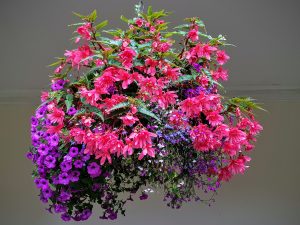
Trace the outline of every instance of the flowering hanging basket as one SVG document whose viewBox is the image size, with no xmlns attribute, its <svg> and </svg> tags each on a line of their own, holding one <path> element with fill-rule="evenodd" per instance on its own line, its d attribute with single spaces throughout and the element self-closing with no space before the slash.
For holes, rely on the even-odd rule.
<svg viewBox="0 0 300 225">
<path fill-rule="evenodd" d="M 167 30 L 167 23 L 162 19 L 169 14 L 164 11 L 153 12 L 150 6 L 145 14 L 141 9 L 141 5 L 136 5 L 137 17 L 132 19 L 121 17 L 130 27 L 126 30 L 103 30 L 108 21 L 96 24 L 96 10 L 86 17 L 76 13 L 83 21 L 73 25 L 76 30 L 74 40 L 78 46 L 72 50 L 66 51 L 63 58 L 53 64 L 56 68 L 52 77 L 51 91 L 41 93 L 41 103 L 31 120 L 32 146 L 27 156 L 35 166 L 33 173 L 34 181 L 40 192 L 40 200 L 49 205 L 49 212 L 60 213 L 63 220 L 85 220 L 89 218 L 94 204 L 99 204 L 103 210 L 99 218 L 115 220 L 119 213 L 125 215 L 124 204 L 138 196 L 140 200 L 147 199 L 149 193 L 158 189 L 163 191 L 168 206 L 178 208 L 184 203 L 193 200 L 210 203 L 222 182 L 230 180 L 233 175 L 244 173 L 250 158 L 247 154 L 252 150 L 255 136 L 263 129 L 254 118 L 252 109 L 261 108 L 248 97 L 225 98 L 221 81 L 227 80 L 228 72 L 223 67 L 229 58 L 223 49 L 227 44 L 224 36 L 213 37 L 207 34 L 203 22 L 198 18 L 186 18 L 186 24 L 175 27 L 171 32 Z M 171 37 L 177 35 L 181 40 L 177 48 L 173 47 L 175 42 Z"/>
</svg>

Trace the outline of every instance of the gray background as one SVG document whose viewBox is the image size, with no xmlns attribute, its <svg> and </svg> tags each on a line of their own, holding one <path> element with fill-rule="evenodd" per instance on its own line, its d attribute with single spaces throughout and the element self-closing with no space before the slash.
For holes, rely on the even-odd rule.
<svg viewBox="0 0 300 225">
<path fill-rule="evenodd" d="M 217 202 L 211 207 L 195 203 L 187 205 L 180 210 L 175 211 L 164 206 L 159 195 L 152 195 L 149 201 L 138 201 L 129 204 L 127 216 L 112 222 L 98 221 L 96 209 L 94 216 L 84 224 L 175 225 L 187 224 L 214 225 L 249 225 L 255 224 L 268 225 L 293 225 L 300 224 L 300 199 L 299 186 L 300 171 L 298 162 L 300 157 L 299 137 L 300 119 L 300 77 L 298 64 L 300 59 L 299 31 L 299 2 L 290 0 L 281 1 L 275 0 L 217 0 L 170 0 L 160 1 L 144 1 L 147 5 L 151 4 L 156 9 L 164 9 L 174 12 L 169 19 L 174 26 L 181 23 L 184 17 L 199 16 L 204 20 L 210 33 L 215 35 L 221 33 L 226 35 L 229 41 L 239 47 L 227 49 L 232 59 L 228 65 L 230 72 L 230 79 L 225 85 L 228 90 L 228 95 L 250 95 L 265 103 L 268 113 L 258 112 L 258 118 L 264 126 L 264 131 L 258 141 L 256 149 L 252 154 L 251 166 L 244 176 L 237 176 L 229 183 L 224 184 L 216 198 Z M 111 27 L 125 27 L 119 19 L 120 13 L 129 17 L 133 16 L 132 6 L 137 1 L 95 0 L 29 0 L 25 1 L 1 0 L 0 5 L 0 120 L 1 127 L 0 132 L 1 147 L 0 168 L 0 225 L 45 225 L 64 224 L 54 215 L 50 215 L 44 210 L 45 206 L 40 203 L 30 175 L 32 166 L 24 157 L 27 148 L 30 144 L 29 119 L 39 101 L 39 91 L 48 87 L 51 70 L 45 66 L 53 62 L 53 57 L 62 55 L 65 49 L 73 48 L 69 41 L 72 31 L 66 25 L 77 21 L 71 12 L 75 11 L 84 14 L 96 8 L 102 20 L 108 19 Z"/>
</svg>

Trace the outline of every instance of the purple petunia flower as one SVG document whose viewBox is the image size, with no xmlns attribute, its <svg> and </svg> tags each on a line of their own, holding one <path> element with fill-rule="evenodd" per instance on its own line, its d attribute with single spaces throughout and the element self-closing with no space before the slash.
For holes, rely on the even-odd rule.
<svg viewBox="0 0 300 225">
<path fill-rule="evenodd" d="M 61 219 L 64 221 L 70 221 L 71 220 L 71 216 L 69 214 L 65 213 L 61 215 Z"/>
<path fill-rule="evenodd" d="M 46 190 L 49 186 L 49 184 L 48 180 L 47 180 L 43 178 L 41 178 L 39 182 L 39 184 L 40 188 L 44 190 L 45 188 Z"/>
<path fill-rule="evenodd" d="M 59 136 L 57 135 L 53 135 L 49 137 L 49 139 L 50 145 L 54 147 L 58 145 L 59 143 Z"/>
<path fill-rule="evenodd" d="M 66 172 L 72 169 L 72 161 L 70 160 L 65 160 L 67 161 L 63 161 L 60 165 L 61 170 L 64 172 Z"/>
<path fill-rule="evenodd" d="M 57 80 L 51 85 L 51 89 L 54 91 L 62 90 L 64 87 L 65 81 L 63 79 L 59 79 Z"/>
<path fill-rule="evenodd" d="M 84 157 L 83 155 L 82 160 L 86 162 L 87 161 L 90 159 L 90 155 L 88 154 L 84 155 Z"/>
<path fill-rule="evenodd" d="M 90 209 L 86 209 L 82 211 L 81 216 L 81 220 L 86 220 L 91 216 L 92 212 Z"/>
<path fill-rule="evenodd" d="M 41 144 L 38 149 L 38 152 L 39 154 L 44 156 L 48 154 L 49 150 L 49 147 L 47 145 L 43 144 Z"/>
<path fill-rule="evenodd" d="M 59 201 L 64 202 L 70 200 L 70 199 L 72 196 L 72 194 L 64 190 L 61 190 L 60 194 L 58 198 Z"/>
<path fill-rule="evenodd" d="M 45 117 L 45 114 L 47 110 L 46 104 L 45 106 L 43 106 L 39 108 L 38 107 L 38 111 L 37 109 L 35 116 L 36 114 L 36 118 L 39 118 L 37 119 Z"/>
<path fill-rule="evenodd" d="M 70 176 L 70 180 L 73 182 L 77 182 L 79 180 L 80 172 L 78 171 L 71 171 Z"/>
<path fill-rule="evenodd" d="M 87 170 L 89 174 L 92 178 L 98 177 L 101 173 L 101 171 L 100 166 L 95 162 L 90 163 L 87 167 Z"/>
<path fill-rule="evenodd" d="M 58 181 L 59 183 L 65 185 L 69 184 L 70 181 L 68 173 L 64 172 L 60 174 L 59 173 Z"/>
<path fill-rule="evenodd" d="M 37 118 L 32 116 L 31 119 L 31 126 L 34 127 L 38 125 L 39 123 L 38 119 Z"/>
<path fill-rule="evenodd" d="M 140 200 L 144 200 L 148 199 L 148 195 L 145 193 L 143 193 L 139 198 Z"/>
<path fill-rule="evenodd" d="M 67 209 L 66 206 L 64 206 L 60 204 L 56 204 L 55 206 L 54 204 L 54 211 L 55 213 L 59 213 L 66 212 Z"/>
<path fill-rule="evenodd" d="M 77 110 L 73 107 L 70 107 L 68 111 L 67 110 L 67 114 L 71 116 L 76 114 Z"/>
<path fill-rule="evenodd" d="M 76 147 L 71 147 L 69 151 L 69 155 L 72 157 L 74 157 L 78 155 L 78 148 Z"/>
<path fill-rule="evenodd" d="M 54 168 L 55 167 L 56 159 L 56 158 L 50 155 L 46 156 L 46 157 L 44 161 L 44 165 L 45 163 L 46 167 L 50 168 Z"/>
<path fill-rule="evenodd" d="M 74 163 L 74 167 L 79 169 L 83 167 L 83 162 L 80 160 L 76 160 Z"/>
<path fill-rule="evenodd" d="M 42 194 L 44 198 L 45 197 L 46 199 L 50 199 L 48 198 L 52 197 L 53 192 L 52 191 L 48 186 L 47 188 L 42 190 Z"/>
</svg>

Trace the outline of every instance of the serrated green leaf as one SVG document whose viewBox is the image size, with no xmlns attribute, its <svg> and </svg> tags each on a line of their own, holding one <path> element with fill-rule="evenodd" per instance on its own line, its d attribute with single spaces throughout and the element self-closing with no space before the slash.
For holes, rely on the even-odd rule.
<svg viewBox="0 0 300 225">
<path fill-rule="evenodd" d="M 130 103 L 128 102 L 122 102 L 114 106 L 110 109 L 109 110 L 109 111 L 113 111 L 118 109 L 125 108 L 130 106 Z"/>
<path fill-rule="evenodd" d="M 137 108 L 139 113 L 140 113 L 153 118 L 160 122 L 162 121 L 152 112 L 146 108 L 141 106 L 137 106 L 139 107 Z"/>
<path fill-rule="evenodd" d="M 104 116 L 101 110 L 95 107 L 91 106 L 89 108 L 91 112 L 92 112 L 99 117 L 102 121 L 103 123 L 105 119 L 104 120 Z"/>
</svg>

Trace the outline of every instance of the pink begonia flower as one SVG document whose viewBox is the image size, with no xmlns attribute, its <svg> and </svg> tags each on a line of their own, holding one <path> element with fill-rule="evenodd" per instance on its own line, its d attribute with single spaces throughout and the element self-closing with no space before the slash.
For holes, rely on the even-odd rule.
<svg viewBox="0 0 300 225">
<path fill-rule="evenodd" d="M 256 121 L 253 121 L 253 122 L 250 128 L 250 131 L 249 131 L 251 135 L 257 135 L 262 129 L 263 131 L 263 127 Z"/>
<path fill-rule="evenodd" d="M 80 47 L 77 49 L 69 51 L 68 49 L 64 55 L 67 57 L 66 61 L 71 63 L 73 68 L 74 67 L 77 66 L 78 70 L 80 67 L 80 65 L 88 65 L 88 60 L 83 60 L 85 59 L 93 54 L 93 53 L 89 46 L 85 45 Z"/>
<path fill-rule="evenodd" d="M 159 91 L 159 94 L 153 97 L 154 98 L 150 101 L 153 102 L 157 102 L 159 106 L 163 109 L 166 109 L 169 105 L 177 103 L 176 102 L 176 100 L 178 97 L 174 91 L 166 91 L 168 92 Z"/>
<path fill-rule="evenodd" d="M 225 52 L 224 50 L 221 50 L 217 51 L 217 62 L 220 64 L 218 65 L 222 65 L 226 63 L 230 58 Z"/>
<path fill-rule="evenodd" d="M 87 127 L 91 127 L 92 123 L 96 121 L 90 117 L 82 116 L 81 119 L 82 124 L 86 126 Z"/>
<path fill-rule="evenodd" d="M 223 69 L 221 66 L 217 69 L 218 70 L 212 72 L 212 76 L 214 80 L 219 80 L 221 78 L 223 80 L 227 80 L 228 78 L 228 70 Z"/>
<path fill-rule="evenodd" d="M 149 33 L 154 33 L 156 30 L 155 26 L 151 26 L 149 31 L 151 32 Z"/>
<path fill-rule="evenodd" d="M 53 125 L 55 123 L 62 124 L 63 124 L 64 117 L 65 115 L 64 111 L 58 108 L 54 107 L 52 110 L 52 113 L 48 114 L 47 117 Z"/>
<path fill-rule="evenodd" d="M 197 77 L 197 81 L 199 82 L 202 87 L 207 87 L 208 86 L 210 81 L 209 80 L 207 76 L 205 75 L 200 76 L 202 77 Z"/>
<path fill-rule="evenodd" d="M 84 25 L 77 28 L 77 33 L 81 35 L 81 37 L 82 37 L 86 40 L 91 40 L 91 32 L 90 34 L 91 28 L 91 23 L 88 23 L 84 24 Z"/>
<path fill-rule="evenodd" d="M 182 113 L 178 111 L 172 111 L 170 115 L 169 116 L 169 122 L 171 125 L 180 126 L 185 126 L 187 123 L 183 116 L 183 113 Z"/>
<path fill-rule="evenodd" d="M 218 179 L 220 181 L 229 181 L 231 179 L 232 175 L 228 168 L 229 167 L 226 167 L 222 168 L 219 174 Z"/>
<path fill-rule="evenodd" d="M 109 110 L 116 105 L 127 100 L 126 96 L 120 95 L 115 94 L 113 95 L 109 98 L 110 97 L 103 99 L 103 103 L 100 105 L 98 106 L 101 108 L 106 109 L 107 113 L 109 113 Z"/>
<path fill-rule="evenodd" d="M 219 112 L 215 111 L 213 111 L 209 113 L 208 114 L 206 117 L 206 119 L 210 122 L 208 123 L 212 126 L 216 126 L 219 125 L 223 122 L 224 118 L 224 117 L 219 114 Z"/>
<path fill-rule="evenodd" d="M 41 94 L 41 100 L 42 102 L 46 101 L 49 97 L 49 93 L 45 91 L 44 90 Z"/>
<path fill-rule="evenodd" d="M 74 138 L 75 142 L 77 142 L 79 144 L 85 143 L 86 139 L 86 135 L 85 131 L 79 128 L 72 128 L 70 131 L 70 135 Z"/>
<path fill-rule="evenodd" d="M 151 147 L 153 146 L 150 145 L 145 146 L 142 150 L 142 151 L 139 156 L 138 159 L 139 160 L 143 159 L 144 156 L 149 155 L 151 157 L 155 157 L 155 149 Z"/>
<path fill-rule="evenodd" d="M 62 73 L 61 72 L 63 68 L 63 65 L 61 65 L 57 67 L 54 71 L 55 75 L 56 74 Z"/>
<path fill-rule="evenodd" d="M 152 43 L 152 47 L 154 51 L 161 52 L 163 53 L 168 51 L 170 48 L 172 44 L 168 42 L 163 42 L 155 41 Z"/>
<path fill-rule="evenodd" d="M 194 41 L 194 42 L 199 40 L 198 34 L 198 30 L 196 29 L 191 29 L 188 34 L 188 38 L 192 41 Z"/>
<path fill-rule="evenodd" d="M 230 156 L 233 156 L 237 155 L 237 154 L 240 150 L 242 146 L 241 145 L 241 144 L 235 144 L 231 143 L 233 142 L 225 141 L 223 145 L 223 149 L 225 153 L 226 153 Z"/>
<path fill-rule="evenodd" d="M 97 101 L 100 100 L 100 96 L 98 92 L 94 89 L 90 90 L 88 90 L 84 87 L 81 87 L 79 90 L 79 92 L 82 98 L 83 97 L 86 101 L 86 102 L 93 106 L 97 106 L 98 105 Z"/>
<path fill-rule="evenodd" d="M 133 146 L 133 141 L 131 139 L 127 138 L 125 140 L 126 144 L 123 149 L 123 153 L 124 157 L 127 157 L 128 154 L 129 156 L 133 154 L 133 149 L 132 144 Z"/>
<path fill-rule="evenodd" d="M 63 128 L 63 124 L 59 124 L 55 126 L 48 126 L 47 129 L 47 133 L 53 134 L 57 134 L 60 133 L 61 129 Z"/>
<path fill-rule="evenodd" d="M 198 98 L 188 98 L 180 102 L 180 108 L 188 117 L 192 117 L 199 114 L 202 110 L 202 106 L 200 105 L 198 100 L 196 99 Z"/>
<path fill-rule="evenodd" d="M 140 89 L 141 87 L 141 92 L 146 92 L 150 94 L 155 94 L 157 90 L 158 86 L 157 85 L 157 79 L 154 77 L 150 77 L 146 78 L 147 77 L 143 78 L 139 81 Z"/>
<path fill-rule="evenodd" d="M 115 74 L 117 74 L 117 69 L 113 67 L 106 68 L 103 72 L 102 76 L 100 76 L 94 80 L 94 83 L 96 91 L 100 94 L 108 94 L 108 88 L 114 85 L 115 82 L 119 80 L 116 76 Z"/>
<path fill-rule="evenodd" d="M 141 18 L 137 18 L 135 21 L 135 22 L 138 27 L 142 27 L 144 23 L 144 20 Z"/>
<path fill-rule="evenodd" d="M 208 126 L 204 124 L 201 124 L 195 127 L 190 131 L 190 135 L 193 141 L 193 145 L 195 149 L 196 150 L 205 152 L 210 150 L 214 148 L 215 140 L 212 132 L 208 127 Z"/>
<path fill-rule="evenodd" d="M 139 131 L 131 133 L 129 137 L 129 138 L 133 139 L 133 147 L 136 148 L 143 148 L 147 146 L 152 144 L 151 136 L 152 137 L 156 137 L 157 135 L 145 129 Z"/>
<path fill-rule="evenodd" d="M 163 69 L 163 73 L 165 74 L 167 78 L 173 80 L 171 81 L 176 81 L 178 78 L 180 74 L 180 68 L 173 68 L 169 66 L 168 66 Z"/>
<path fill-rule="evenodd" d="M 228 167 L 229 170 L 233 175 L 238 174 L 243 174 L 246 169 L 247 168 L 250 166 L 246 166 L 245 163 L 250 161 L 252 159 L 248 156 L 240 155 L 237 159 L 233 160 L 232 159 Z"/>
<path fill-rule="evenodd" d="M 214 135 L 220 139 L 220 141 L 223 137 L 227 137 L 229 133 L 229 129 L 228 125 L 224 124 L 220 124 L 220 125 L 216 127 L 214 131 Z"/>
<path fill-rule="evenodd" d="M 197 44 L 192 50 L 192 52 L 198 56 L 200 58 L 205 58 L 209 60 L 211 59 L 211 57 L 212 53 L 217 50 L 217 48 L 209 45 L 210 44 Z"/>
<path fill-rule="evenodd" d="M 116 153 L 118 157 L 121 155 L 123 155 L 123 153 L 125 146 L 123 142 L 124 141 L 118 140 L 114 140 L 114 142 L 112 143 L 114 143 L 110 150 L 111 153 Z"/>
<path fill-rule="evenodd" d="M 122 87 L 123 89 L 127 89 L 129 85 L 135 81 L 135 80 L 139 80 L 140 74 L 136 72 L 132 73 L 132 74 L 127 72 L 127 71 L 121 69 L 117 71 L 119 72 L 118 73 L 117 76 L 118 80 L 124 81 L 122 83 Z"/>
<path fill-rule="evenodd" d="M 126 69 L 130 69 L 132 67 L 132 63 L 133 59 L 136 55 L 136 52 L 132 49 L 128 47 L 126 47 L 119 55 L 120 60 L 122 64 Z"/>
<path fill-rule="evenodd" d="M 145 61 L 145 65 L 149 67 L 146 69 L 146 73 L 152 76 L 154 76 L 156 73 L 156 66 L 158 65 L 158 61 L 154 60 L 150 58 L 147 58 Z"/>
<path fill-rule="evenodd" d="M 232 128 L 230 128 L 228 135 L 228 141 L 233 144 L 239 144 L 246 140 L 247 135 L 246 134 L 246 133 L 241 130 L 237 129 L 239 128 L 234 127 Z"/>
<path fill-rule="evenodd" d="M 119 118 L 122 120 L 123 124 L 127 125 L 125 126 L 130 126 L 132 125 L 139 120 L 138 118 L 130 114 L 126 114 L 126 115 Z"/>
</svg>

